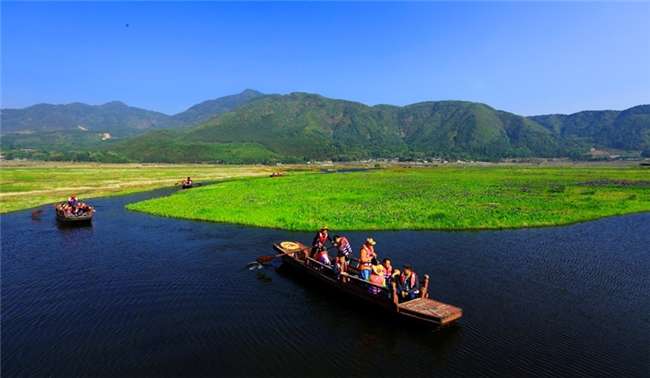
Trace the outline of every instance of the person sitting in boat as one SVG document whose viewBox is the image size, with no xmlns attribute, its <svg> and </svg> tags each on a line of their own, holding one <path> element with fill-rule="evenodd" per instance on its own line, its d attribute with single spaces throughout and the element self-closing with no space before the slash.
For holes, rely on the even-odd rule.
<svg viewBox="0 0 650 378">
<path fill-rule="evenodd" d="M 365 241 L 360 250 L 359 264 L 358 267 L 360 273 L 359 274 L 361 278 L 367 281 L 370 279 L 372 268 L 372 259 L 377 257 L 374 247 L 376 243 L 374 239 L 369 237 Z"/>
<path fill-rule="evenodd" d="M 323 247 L 320 247 L 318 251 L 315 253 L 313 258 L 319 262 L 326 265 L 331 265 L 331 261 L 330 261 L 327 249 Z"/>
<path fill-rule="evenodd" d="M 67 203 L 63 203 L 60 208 L 64 215 L 64 216 L 68 216 L 72 215 L 72 207 Z"/>
<path fill-rule="evenodd" d="M 405 265 L 402 272 L 399 276 L 397 282 L 397 290 L 400 297 L 400 301 L 406 301 L 414 299 L 418 297 L 420 293 L 420 284 L 417 276 L 410 265 Z"/>
<path fill-rule="evenodd" d="M 391 281 L 392 279 L 393 271 L 392 262 L 390 258 L 384 258 L 382 261 L 382 265 L 384 269 L 386 282 L 387 286 Z"/>
<path fill-rule="evenodd" d="M 334 239 L 333 245 L 337 248 L 337 256 L 343 256 L 347 262 L 349 261 L 352 254 L 352 248 L 348 238 L 344 236 L 336 235 Z"/>
<path fill-rule="evenodd" d="M 192 185 L 192 181 L 190 177 L 188 176 L 184 181 L 183 179 L 182 185 L 186 186 L 190 186 Z"/>
<path fill-rule="evenodd" d="M 83 214 L 85 214 L 91 211 L 91 207 L 87 204 L 82 202 L 80 202 L 77 207 L 78 215 Z"/>
<path fill-rule="evenodd" d="M 332 244 L 332 240 L 329 234 L 329 230 L 328 226 L 323 226 L 316 234 L 312 242 L 312 254 L 313 256 L 322 249 L 326 249 L 326 244 L 328 241 Z"/>
<path fill-rule="evenodd" d="M 373 283 L 380 286 L 384 287 L 386 286 L 385 271 L 383 265 L 379 263 L 376 259 L 372 259 L 372 268 L 370 277 L 369 282 Z M 379 294 L 381 291 L 381 289 L 375 286 L 371 286 L 369 291 L 373 294 Z"/>
</svg>

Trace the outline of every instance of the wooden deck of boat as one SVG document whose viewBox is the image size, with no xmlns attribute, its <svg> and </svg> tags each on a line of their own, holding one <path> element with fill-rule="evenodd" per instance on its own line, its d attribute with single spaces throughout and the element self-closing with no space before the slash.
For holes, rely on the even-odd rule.
<svg viewBox="0 0 650 378">
<path fill-rule="evenodd" d="M 444 325 L 452 322 L 462 317 L 462 310 L 457 307 L 427 298 L 418 298 L 416 299 L 401 303 L 398 306 L 398 311 L 405 314 L 420 314 L 429 317 L 438 319 L 441 325 Z"/>
</svg>

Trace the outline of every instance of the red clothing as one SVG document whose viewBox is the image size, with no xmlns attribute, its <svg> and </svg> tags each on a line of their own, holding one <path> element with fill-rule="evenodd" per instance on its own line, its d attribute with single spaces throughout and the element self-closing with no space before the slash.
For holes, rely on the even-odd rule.
<svg viewBox="0 0 650 378">
<path fill-rule="evenodd" d="M 319 231 L 314 238 L 312 243 L 312 247 L 321 247 L 325 246 L 326 242 L 330 239 L 329 235 L 327 231 Z"/>
</svg>

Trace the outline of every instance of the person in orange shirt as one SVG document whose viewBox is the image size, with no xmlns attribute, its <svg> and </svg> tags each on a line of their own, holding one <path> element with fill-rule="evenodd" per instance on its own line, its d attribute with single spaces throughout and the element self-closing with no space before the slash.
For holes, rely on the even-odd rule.
<svg viewBox="0 0 650 378">
<path fill-rule="evenodd" d="M 375 251 L 374 247 L 376 243 L 373 238 L 367 238 L 365 242 L 362 246 L 360 250 L 359 264 L 358 266 L 360 277 L 365 280 L 369 280 L 371 275 L 372 267 L 372 260 L 377 258 L 377 255 Z"/>
</svg>

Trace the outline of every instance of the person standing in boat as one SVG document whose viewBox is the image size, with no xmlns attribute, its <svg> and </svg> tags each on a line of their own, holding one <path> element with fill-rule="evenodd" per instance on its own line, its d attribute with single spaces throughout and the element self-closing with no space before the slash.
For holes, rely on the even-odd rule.
<svg viewBox="0 0 650 378">
<path fill-rule="evenodd" d="M 78 203 L 78 199 L 76 195 L 77 194 L 71 194 L 71 196 L 69 197 L 67 202 L 69 206 L 73 208 L 73 209 L 76 208 L 76 207 Z"/>
<path fill-rule="evenodd" d="M 347 237 L 343 236 L 336 235 L 334 238 L 334 245 L 337 249 L 337 256 L 343 256 L 347 262 L 351 257 L 353 251 L 350 243 Z"/>
<path fill-rule="evenodd" d="M 345 275 L 342 275 L 342 273 L 347 273 L 348 264 L 344 256 L 342 255 L 338 255 L 335 259 L 335 263 L 333 266 L 333 270 L 336 276 L 337 280 L 341 280 L 340 281 L 345 283 L 349 281 L 349 277 L 348 279 Z"/>
<path fill-rule="evenodd" d="M 326 243 L 329 241 L 332 245 L 332 240 L 329 234 L 329 226 L 323 226 L 316 234 L 312 242 L 312 256 L 319 252 L 323 249 L 326 249 Z"/>
<path fill-rule="evenodd" d="M 358 264 L 359 273 L 360 277 L 367 281 L 371 278 L 370 277 L 372 269 L 372 260 L 378 258 L 374 248 L 376 244 L 375 239 L 368 237 L 360 249 L 359 266 Z"/>
<path fill-rule="evenodd" d="M 410 265 L 405 265 L 402 272 L 399 276 L 397 282 L 397 287 L 398 293 L 400 297 L 400 301 L 406 301 L 414 299 L 418 297 L 420 293 L 420 284 L 417 276 Z"/>
</svg>

